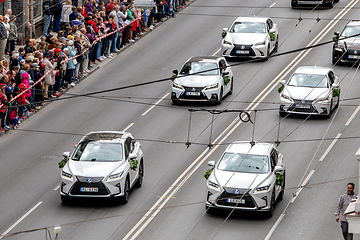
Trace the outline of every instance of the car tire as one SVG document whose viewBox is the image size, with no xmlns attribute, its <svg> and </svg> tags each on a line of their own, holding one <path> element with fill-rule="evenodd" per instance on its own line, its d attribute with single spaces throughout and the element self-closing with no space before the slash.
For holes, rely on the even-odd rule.
<svg viewBox="0 0 360 240">
<path fill-rule="evenodd" d="M 219 104 L 221 104 L 223 97 L 223 89 L 222 86 L 220 92 L 217 102 Z"/>
<path fill-rule="evenodd" d="M 130 187 L 129 178 L 127 177 L 125 182 L 124 191 L 124 195 L 125 196 L 121 197 L 121 203 L 123 204 L 127 204 L 129 200 L 130 191 Z"/>
<path fill-rule="evenodd" d="M 234 81 L 233 83 L 233 78 L 231 79 L 231 83 L 230 92 L 229 90 L 228 95 L 232 95 L 233 91 L 233 87 Z"/>
<path fill-rule="evenodd" d="M 70 199 L 69 198 L 69 197 L 62 195 L 61 196 L 61 200 L 62 204 L 63 204 L 67 205 L 71 203 Z"/>
<path fill-rule="evenodd" d="M 211 207 L 210 207 L 205 204 L 205 207 L 206 213 L 210 214 L 214 213 L 215 209 Z"/>
<path fill-rule="evenodd" d="M 334 0 L 334 3 L 338 3 L 340 1 L 338 0 Z"/>
<path fill-rule="evenodd" d="M 135 184 L 136 189 L 137 188 L 140 188 L 142 185 L 143 181 L 144 171 L 143 160 L 141 160 L 141 162 L 139 166 L 139 175 L 137 180 Z"/>
<path fill-rule="evenodd" d="M 337 102 L 335 106 L 335 108 L 338 108 L 339 107 L 339 103 L 340 95 L 339 96 Z"/>
<path fill-rule="evenodd" d="M 284 170 L 284 184 L 281 188 L 281 190 L 277 198 L 277 201 L 282 201 L 284 197 L 285 190 L 286 180 L 286 173 Z"/>
<path fill-rule="evenodd" d="M 275 189 L 273 189 L 271 197 L 270 208 L 270 209 L 266 214 L 267 217 L 270 218 L 273 216 L 275 207 Z"/>
<path fill-rule="evenodd" d="M 288 114 L 286 112 L 282 111 L 279 110 L 279 115 L 282 117 L 284 117 Z"/>
</svg>

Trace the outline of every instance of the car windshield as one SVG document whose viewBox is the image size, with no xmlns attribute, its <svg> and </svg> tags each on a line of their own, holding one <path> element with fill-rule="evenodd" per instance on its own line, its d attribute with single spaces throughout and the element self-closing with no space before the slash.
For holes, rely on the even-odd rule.
<svg viewBox="0 0 360 240">
<path fill-rule="evenodd" d="M 112 143 L 100 141 L 92 141 L 88 142 L 81 142 L 77 147 L 72 156 L 72 160 L 81 161 L 97 161 L 106 162 L 121 161 L 122 159 L 122 145 L 118 143 Z"/>
<path fill-rule="evenodd" d="M 269 172 L 269 169 L 268 156 L 264 155 L 243 154 L 235 153 L 231 153 L 225 152 L 227 153 L 224 153 L 219 163 L 218 168 L 220 170 L 239 172 L 248 173 L 265 173 Z"/>
<path fill-rule="evenodd" d="M 342 33 L 341 36 L 343 37 L 347 37 L 360 34 L 360 27 L 358 26 L 346 26 L 346 27 Z"/>
<path fill-rule="evenodd" d="M 235 22 L 230 29 L 229 33 L 266 33 L 266 30 L 265 23 L 259 22 Z"/>
<path fill-rule="evenodd" d="M 328 87 L 328 83 L 326 75 L 309 74 L 299 73 L 295 73 L 291 78 L 288 83 L 289 86 L 309 87 L 314 88 L 326 88 Z"/>
<path fill-rule="evenodd" d="M 216 63 L 206 62 L 187 62 L 183 67 L 180 72 L 180 74 L 190 74 L 209 75 L 218 75 L 218 67 Z"/>
</svg>

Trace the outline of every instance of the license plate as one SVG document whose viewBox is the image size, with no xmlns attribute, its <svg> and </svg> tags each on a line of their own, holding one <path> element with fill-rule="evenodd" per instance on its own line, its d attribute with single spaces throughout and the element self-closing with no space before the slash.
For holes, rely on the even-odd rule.
<svg viewBox="0 0 360 240">
<path fill-rule="evenodd" d="M 249 50 L 236 50 L 236 53 L 239 54 L 249 54 Z"/>
<path fill-rule="evenodd" d="M 98 192 L 98 188 L 94 187 L 81 187 L 80 190 L 80 192 Z"/>
<path fill-rule="evenodd" d="M 186 95 L 193 96 L 200 96 L 200 92 L 186 92 Z"/>
<path fill-rule="evenodd" d="M 297 105 L 294 107 L 298 108 L 307 109 L 311 107 L 308 105 L 298 104 L 300 105 Z"/>
<path fill-rule="evenodd" d="M 360 59 L 360 55 L 348 55 L 348 58 L 351 59 Z"/>
<path fill-rule="evenodd" d="M 245 199 L 236 199 L 228 198 L 227 201 L 228 203 L 232 203 L 245 204 Z"/>
</svg>

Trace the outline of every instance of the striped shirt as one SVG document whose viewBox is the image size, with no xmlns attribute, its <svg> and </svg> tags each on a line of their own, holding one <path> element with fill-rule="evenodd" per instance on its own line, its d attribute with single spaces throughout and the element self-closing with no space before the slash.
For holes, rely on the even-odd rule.
<svg viewBox="0 0 360 240">
<path fill-rule="evenodd" d="M 344 215 L 344 211 L 345 213 L 346 209 L 349 205 L 351 201 L 352 200 L 357 198 L 357 196 L 355 193 L 351 196 L 346 193 L 340 196 L 339 201 L 337 205 L 337 209 L 335 215 L 338 219 L 339 217 L 341 222 L 342 221 L 347 222 L 347 220 L 345 216 Z M 340 214 L 340 218 L 339 216 Z"/>
</svg>

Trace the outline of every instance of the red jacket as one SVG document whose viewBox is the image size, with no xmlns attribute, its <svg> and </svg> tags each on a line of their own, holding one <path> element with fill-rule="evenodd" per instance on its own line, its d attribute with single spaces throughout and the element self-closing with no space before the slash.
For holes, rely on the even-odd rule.
<svg viewBox="0 0 360 240">
<path fill-rule="evenodd" d="M 87 24 L 91 25 L 93 28 L 96 34 L 98 31 L 98 30 L 97 26 L 95 22 L 91 20 L 88 20 Z"/>
<path fill-rule="evenodd" d="M 18 101 L 19 105 L 25 105 L 26 103 L 25 93 L 22 94 L 22 95 L 18 97 Z M 19 93 L 21 93 L 25 91 L 26 87 L 24 83 L 20 83 L 22 84 L 19 84 L 19 91 L 20 89 Z"/>
</svg>

